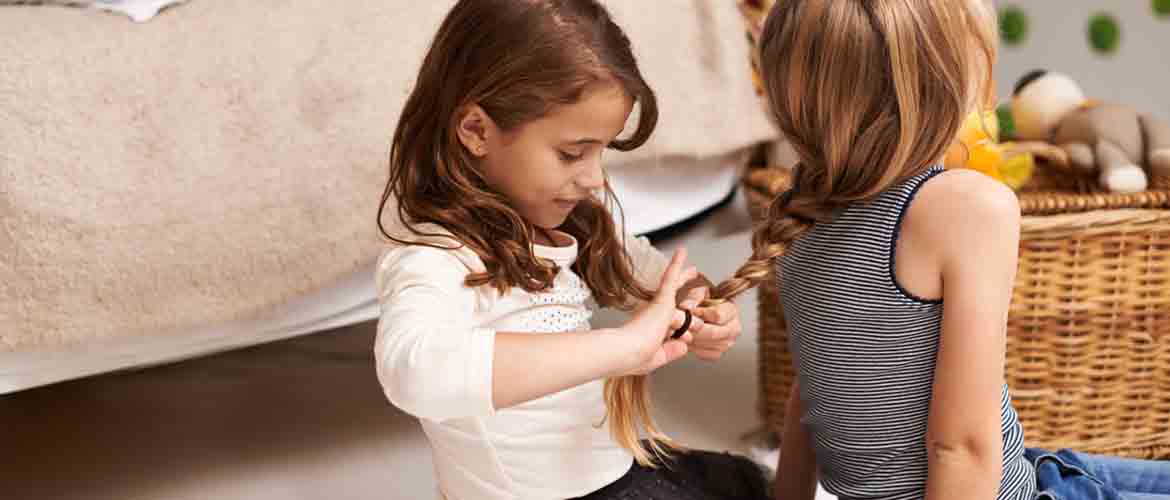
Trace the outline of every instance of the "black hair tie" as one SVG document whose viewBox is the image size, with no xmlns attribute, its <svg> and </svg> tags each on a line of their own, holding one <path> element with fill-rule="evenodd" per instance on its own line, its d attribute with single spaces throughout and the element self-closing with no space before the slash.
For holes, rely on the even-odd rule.
<svg viewBox="0 0 1170 500">
<path fill-rule="evenodd" d="M 671 336 L 671 339 L 678 339 L 688 331 L 692 322 L 692 314 L 690 310 L 683 309 L 685 316 L 684 321 L 681 327 L 675 330 Z"/>
</svg>

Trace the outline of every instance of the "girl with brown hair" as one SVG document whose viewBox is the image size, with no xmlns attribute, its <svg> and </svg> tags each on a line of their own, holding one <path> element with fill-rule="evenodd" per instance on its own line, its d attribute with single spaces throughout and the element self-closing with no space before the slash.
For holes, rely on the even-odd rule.
<svg viewBox="0 0 1170 500">
<path fill-rule="evenodd" d="M 654 93 L 641 75 L 626 36 L 595 0 L 461 0 L 451 9 L 431 44 L 392 140 L 388 181 L 379 212 L 379 227 L 391 243 L 377 265 L 377 285 L 382 308 L 375 349 L 378 378 L 391 402 L 420 420 L 431 444 L 440 488 L 447 500 L 589 498 L 744 499 L 765 497 L 762 475 L 749 461 L 727 455 L 682 450 L 654 426 L 645 376 L 690 351 L 705 359 L 716 360 L 740 332 L 737 307 L 730 303 L 699 307 L 711 284 L 685 265 L 685 250 L 669 262 L 644 239 L 627 237 L 613 218 L 601 154 L 608 148 L 631 151 L 649 139 L 658 117 Z M 592 330 L 590 301 L 602 306 L 637 309 L 630 321 L 615 329 Z M 628 137 L 619 138 L 635 105 L 639 107 L 637 127 Z"/>
</svg>

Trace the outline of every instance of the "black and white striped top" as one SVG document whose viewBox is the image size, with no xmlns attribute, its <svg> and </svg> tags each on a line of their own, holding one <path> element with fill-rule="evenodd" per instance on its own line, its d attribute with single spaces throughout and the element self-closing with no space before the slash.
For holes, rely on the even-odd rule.
<svg viewBox="0 0 1170 500">
<path fill-rule="evenodd" d="M 880 500 L 923 499 L 928 466 L 925 439 L 942 317 L 942 301 L 915 297 L 898 284 L 894 272 L 896 242 L 903 215 L 919 188 L 943 168 L 935 166 L 870 201 L 850 205 L 831 222 L 819 223 L 791 245 L 777 263 L 779 289 L 804 408 L 802 419 L 815 451 L 824 488 L 844 500 Z M 1036 487 L 1034 467 L 1024 458 L 1023 433 L 1005 384 L 1001 405 L 1004 461 L 999 500 L 1032 500 Z"/>
</svg>

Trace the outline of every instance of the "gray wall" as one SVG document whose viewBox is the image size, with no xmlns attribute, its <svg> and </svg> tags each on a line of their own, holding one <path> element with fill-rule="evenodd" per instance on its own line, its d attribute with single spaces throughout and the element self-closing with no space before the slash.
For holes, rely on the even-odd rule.
<svg viewBox="0 0 1170 500">
<path fill-rule="evenodd" d="M 1027 12 L 1029 23 L 1028 36 L 1020 46 L 1001 45 L 997 70 L 998 90 L 1001 101 L 1009 100 L 1012 87 L 1021 76 L 1032 69 L 1048 69 L 1068 74 L 1079 82 L 1089 96 L 1097 99 L 1131 105 L 1170 121 L 1170 17 L 1155 17 L 1149 0 L 1037 0 L 1001 1 L 1000 6 L 1016 5 Z M 1110 55 L 1101 55 L 1092 49 L 1087 38 L 1089 18 L 1099 12 L 1110 12 L 1120 24 L 1121 39 L 1119 48 Z"/>
</svg>

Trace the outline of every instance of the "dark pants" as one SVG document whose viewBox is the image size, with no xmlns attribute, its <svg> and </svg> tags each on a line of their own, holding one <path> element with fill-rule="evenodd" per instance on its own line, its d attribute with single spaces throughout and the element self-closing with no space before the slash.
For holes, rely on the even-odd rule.
<svg viewBox="0 0 1170 500">
<path fill-rule="evenodd" d="M 730 454 L 699 451 L 689 451 L 684 453 L 675 453 L 667 463 L 656 469 L 646 468 L 635 463 L 627 473 L 615 482 L 576 500 L 771 500 L 772 496 L 762 469 L 748 459 Z"/>
</svg>

